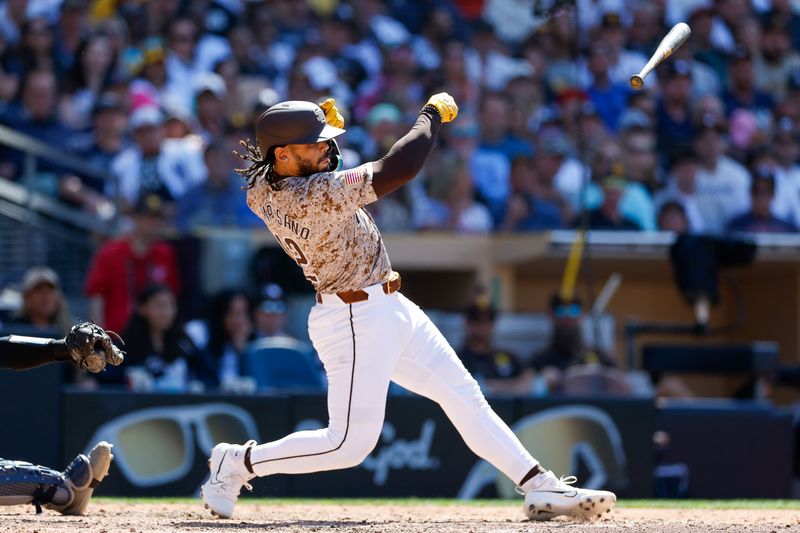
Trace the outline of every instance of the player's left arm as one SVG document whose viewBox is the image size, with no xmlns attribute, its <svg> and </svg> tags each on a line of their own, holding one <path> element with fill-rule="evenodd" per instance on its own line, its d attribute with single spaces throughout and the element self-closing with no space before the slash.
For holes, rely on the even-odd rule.
<svg viewBox="0 0 800 533">
<path fill-rule="evenodd" d="M 441 124 L 452 121 L 457 116 L 458 108 L 452 97 L 446 93 L 440 93 L 431 97 L 421 111 L 415 124 L 408 133 L 395 143 L 386 155 L 379 160 L 372 163 L 372 185 L 376 194 L 380 198 L 394 191 L 415 177 L 423 167 L 434 147 Z"/>
</svg>

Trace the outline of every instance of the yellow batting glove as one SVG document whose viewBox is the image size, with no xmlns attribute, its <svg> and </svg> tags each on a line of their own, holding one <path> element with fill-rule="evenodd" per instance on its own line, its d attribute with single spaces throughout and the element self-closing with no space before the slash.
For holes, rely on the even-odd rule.
<svg viewBox="0 0 800 533">
<path fill-rule="evenodd" d="M 458 113 L 458 107 L 452 96 L 445 92 L 432 95 L 426 104 L 434 107 L 440 114 L 442 123 L 448 123 L 455 119 Z"/>
<path fill-rule="evenodd" d="M 327 124 L 339 128 L 344 128 L 344 121 L 343 117 L 337 108 L 333 98 L 328 98 L 318 106 L 324 110 Z"/>
</svg>

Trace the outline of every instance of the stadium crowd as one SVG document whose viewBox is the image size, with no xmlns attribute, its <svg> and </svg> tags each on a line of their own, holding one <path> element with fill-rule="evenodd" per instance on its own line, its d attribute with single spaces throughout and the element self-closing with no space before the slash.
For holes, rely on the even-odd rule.
<svg viewBox="0 0 800 533">
<path fill-rule="evenodd" d="M 256 325 L 250 297 L 232 290 L 215 296 L 205 329 L 190 336 L 177 320 L 175 299 L 186 293 L 173 246 L 159 239 L 165 230 L 180 236 L 204 227 L 262 228 L 261 222 L 247 208 L 235 168 L 244 164 L 232 154 L 240 139 L 251 137 L 254 118 L 275 102 L 287 99 L 321 101 L 333 95 L 349 129 L 341 144 L 345 168 L 382 156 L 414 120 L 427 95 L 446 89 L 460 105 L 459 119 L 442 130 L 440 146 L 418 180 L 368 207 L 383 231 L 514 232 L 577 227 L 722 235 L 731 232 L 795 232 L 800 223 L 800 12 L 791 0 L 579 0 L 575 2 L 499 0 L 273 0 L 268 2 L 237 0 L 6 0 L 0 3 L 0 123 L 78 157 L 103 173 L 105 179 L 43 160 L 29 173 L 22 153 L 0 145 L 0 179 L 14 180 L 100 218 L 125 217 L 125 233 L 99 247 L 85 284 L 92 319 L 146 343 L 129 348 L 144 355 L 168 354 L 152 372 L 167 376 L 169 370 L 214 385 L 237 373 L 238 353 L 268 325 Z M 644 91 L 632 92 L 627 77 L 639 71 L 671 24 L 686 20 L 693 30 L 690 40 L 646 80 Z M 277 309 L 282 298 L 261 296 L 264 309 Z M 196 361 L 190 372 L 173 364 L 180 357 Z"/>
<path fill-rule="evenodd" d="M 288 98 L 318 101 L 333 95 L 347 118 L 348 135 L 344 139 L 344 166 L 379 157 L 415 118 L 426 94 L 447 89 L 461 106 L 460 120 L 443 130 L 442 146 L 415 184 L 371 207 L 383 231 L 444 230 L 468 232 L 544 230 L 589 223 L 593 228 L 640 230 L 661 229 L 719 234 L 729 231 L 794 231 L 800 221 L 799 123 L 800 119 L 800 17 L 789 0 L 578 1 L 576 10 L 562 2 L 378 0 L 253 2 L 233 0 L 143 2 L 128 0 L 8 0 L 0 4 L 0 122 L 78 156 L 106 173 L 105 181 L 41 161 L 34 176 L 25 175 L 22 154 L 3 147 L 0 174 L 103 216 L 130 211 L 140 196 L 152 192 L 170 204 L 168 224 L 182 233 L 204 225 L 249 227 L 259 223 L 243 205 L 231 150 L 251 133 L 252 118 L 274 102 Z M 670 24 L 685 19 L 694 30 L 689 41 L 634 94 L 626 80 L 642 66 Z"/>
</svg>

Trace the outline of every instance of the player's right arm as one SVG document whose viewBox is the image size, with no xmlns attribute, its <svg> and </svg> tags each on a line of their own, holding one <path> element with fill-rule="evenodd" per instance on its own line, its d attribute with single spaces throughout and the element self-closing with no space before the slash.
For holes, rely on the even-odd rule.
<svg viewBox="0 0 800 533">
<path fill-rule="evenodd" d="M 451 96 L 446 93 L 440 93 L 431 97 L 423 108 L 415 124 L 408 133 L 395 143 L 386 155 L 379 160 L 372 163 L 373 176 L 372 185 L 376 195 L 380 198 L 394 191 L 415 177 L 425 164 L 435 144 L 438 132 L 443 123 L 452 121 L 457 116 L 458 108 Z"/>
</svg>

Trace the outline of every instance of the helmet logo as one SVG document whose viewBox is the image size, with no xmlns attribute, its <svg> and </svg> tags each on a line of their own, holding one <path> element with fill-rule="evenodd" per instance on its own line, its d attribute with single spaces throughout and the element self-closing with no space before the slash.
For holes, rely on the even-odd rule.
<svg viewBox="0 0 800 533">
<path fill-rule="evenodd" d="M 320 123 L 324 124 L 325 122 L 325 116 L 323 110 L 317 106 L 313 109 L 315 116 Z"/>
</svg>

